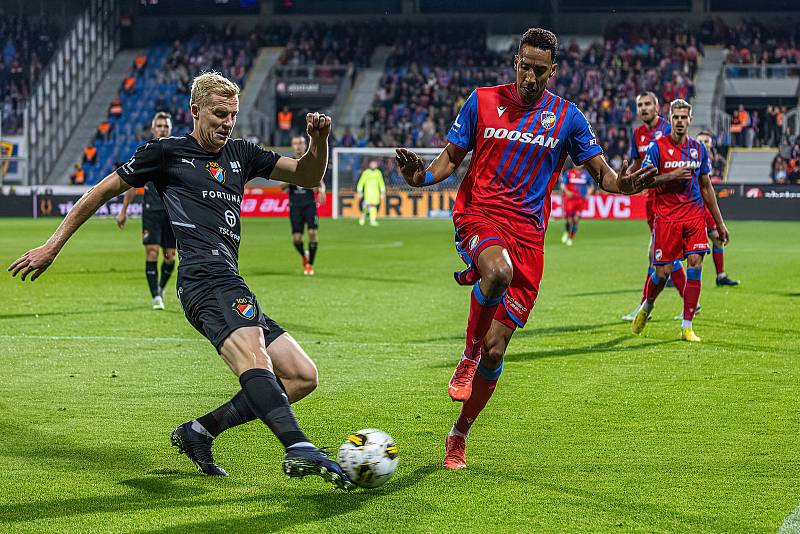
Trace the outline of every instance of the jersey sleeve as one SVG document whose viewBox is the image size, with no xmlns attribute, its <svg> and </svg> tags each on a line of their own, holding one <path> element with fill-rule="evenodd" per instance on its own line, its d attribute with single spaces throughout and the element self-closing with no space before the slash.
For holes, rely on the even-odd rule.
<svg viewBox="0 0 800 534">
<path fill-rule="evenodd" d="M 567 150 L 573 162 L 577 165 L 582 165 L 587 161 L 592 158 L 603 153 L 602 149 L 598 144 L 594 131 L 583 113 L 576 107 L 572 105 L 572 115 L 569 126 L 567 145 Z"/>
<path fill-rule="evenodd" d="M 119 176 L 129 185 L 136 188 L 144 187 L 146 183 L 150 182 L 159 183 L 165 173 L 161 173 L 163 158 L 163 145 L 158 141 L 150 141 L 139 147 L 129 161 L 119 167 L 116 171 Z"/>
<path fill-rule="evenodd" d="M 635 129 L 632 129 L 630 136 L 630 151 L 629 155 L 630 159 L 630 162 L 632 162 L 640 158 L 640 157 L 636 143 L 636 136 Z"/>
<path fill-rule="evenodd" d="M 706 148 L 703 143 L 699 143 L 700 147 L 700 153 L 701 165 L 699 169 L 699 173 L 702 177 L 703 174 L 711 174 L 711 164 L 709 156 Z"/>
<path fill-rule="evenodd" d="M 377 175 L 378 183 L 381 194 L 385 194 L 385 183 L 383 175 L 381 171 L 379 170 Z"/>
<path fill-rule="evenodd" d="M 648 145 L 647 150 L 643 159 L 642 167 L 649 165 L 651 165 L 657 169 L 659 169 L 660 155 L 657 142 L 653 141 Z"/>
<path fill-rule="evenodd" d="M 245 183 L 257 177 L 269 178 L 276 165 L 280 155 L 270 150 L 266 150 L 260 146 L 253 143 L 247 142 L 248 149 L 246 167 Z"/>
<path fill-rule="evenodd" d="M 447 138 L 449 142 L 467 151 L 471 151 L 475 146 L 475 138 L 478 119 L 478 99 L 476 90 L 473 91 L 465 102 L 449 131 Z"/>
</svg>

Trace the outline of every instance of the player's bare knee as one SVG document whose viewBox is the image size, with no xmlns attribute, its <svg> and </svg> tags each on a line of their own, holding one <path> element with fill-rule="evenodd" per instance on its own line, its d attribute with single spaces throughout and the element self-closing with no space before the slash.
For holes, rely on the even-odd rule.
<svg viewBox="0 0 800 534">
<path fill-rule="evenodd" d="M 157 247 L 152 248 L 147 246 L 146 251 L 146 257 L 147 261 L 152 262 L 157 261 L 158 259 L 159 251 Z"/>
<path fill-rule="evenodd" d="M 176 256 L 176 252 L 175 249 L 165 249 L 164 252 L 164 262 L 168 264 L 174 264 Z"/>
<path fill-rule="evenodd" d="M 485 271 L 482 271 L 482 278 L 494 289 L 501 291 L 505 290 L 511 283 L 513 278 L 513 267 L 502 257 L 493 261 Z"/>
</svg>

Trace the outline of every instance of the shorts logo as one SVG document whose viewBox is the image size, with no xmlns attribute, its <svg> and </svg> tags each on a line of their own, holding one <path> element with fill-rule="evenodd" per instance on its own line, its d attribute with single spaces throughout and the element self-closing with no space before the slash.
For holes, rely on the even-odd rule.
<svg viewBox="0 0 800 534">
<path fill-rule="evenodd" d="M 142 234 L 142 238 L 143 240 L 147 240 L 149 236 L 150 235 L 149 230 L 144 230 Z"/>
<path fill-rule="evenodd" d="M 556 117 L 554 113 L 550 111 L 543 111 L 540 121 L 541 125 L 544 129 L 551 129 L 554 125 L 556 121 Z"/>
<path fill-rule="evenodd" d="M 255 307 L 253 302 L 250 297 L 242 297 L 235 300 L 232 307 L 241 318 L 249 320 L 255 318 Z"/>
<path fill-rule="evenodd" d="M 662 250 L 660 249 L 656 249 L 655 252 L 655 256 L 654 256 L 656 261 L 660 261 L 662 257 Z"/>
<path fill-rule="evenodd" d="M 697 250 L 698 249 L 707 249 L 708 247 L 708 245 L 706 244 L 698 243 L 693 246 L 693 249 Z"/>
<path fill-rule="evenodd" d="M 207 171 L 209 172 L 214 180 L 221 184 L 224 184 L 226 178 L 225 174 L 225 170 L 216 162 L 209 162 L 206 166 Z"/>
<path fill-rule="evenodd" d="M 479 236 L 475 235 L 470 240 L 468 244 L 467 249 L 470 250 L 474 249 L 478 242 L 478 237 Z"/>
</svg>

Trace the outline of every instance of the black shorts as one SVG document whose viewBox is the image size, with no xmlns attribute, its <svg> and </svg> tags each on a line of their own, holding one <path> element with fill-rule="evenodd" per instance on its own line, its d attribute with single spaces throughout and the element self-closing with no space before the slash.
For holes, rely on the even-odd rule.
<svg viewBox="0 0 800 534">
<path fill-rule="evenodd" d="M 292 230 L 292 233 L 303 233 L 305 226 L 309 229 L 318 229 L 318 219 L 316 203 L 309 203 L 309 204 L 297 206 L 290 206 L 290 218 Z"/>
<path fill-rule="evenodd" d="M 269 346 L 274 340 L 285 332 L 277 323 L 263 313 L 254 295 L 246 285 L 241 277 L 225 266 L 209 265 L 179 265 L 177 283 L 178 297 L 186 317 L 190 324 L 211 342 L 219 353 L 223 341 L 235 330 L 242 327 L 259 326 L 264 330 L 265 346 Z"/>
<path fill-rule="evenodd" d="M 142 237 L 142 241 L 144 245 L 158 245 L 164 248 L 176 248 L 176 239 L 172 229 L 171 222 L 166 210 L 150 210 L 144 209 L 142 216 L 142 224 L 143 228 Z"/>
</svg>

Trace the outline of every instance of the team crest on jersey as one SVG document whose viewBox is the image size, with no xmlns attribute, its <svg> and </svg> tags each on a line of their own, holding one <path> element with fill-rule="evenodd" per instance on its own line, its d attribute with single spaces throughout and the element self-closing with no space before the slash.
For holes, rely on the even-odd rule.
<svg viewBox="0 0 800 534">
<path fill-rule="evenodd" d="M 660 261 L 662 257 L 663 254 L 661 249 L 656 249 L 655 252 L 655 261 Z"/>
<path fill-rule="evenodd" d="M 690 151 L 690 155 L 692 158 L 696 158 L 698 157 L 698 153 L 697 149 L 693 148 L 691 148 Z"/>
<path fill-rule="evenodd" d="M 550 129 L 554 126 L 556 121 L 556 117 L 554 113 L 550 111 L 543 111 L 540 121 L 541 126 L 545 129 Z"/>
<path fill-rule="evenodd" d="M 252 299 L 249 297 L 242 297 L 238 298 L 233 302 L 232 307 L 241 318 L 249 320 L 255 318 L 255 306 Z"/>
<path fill-rule="evenodd" d="M 654 140 L 656 140 L 662 137 L 663 133 L 662 131 L 656 131 L 653 135 Z"/>
<path fill-rule="evenodd" d="M 214 180 L 221 184 L 224 184 L 226 179 L 225 170 L 216 162 L 211 161 L 206 166 L 207 170 L 211 175 Z"/>
</svg>

